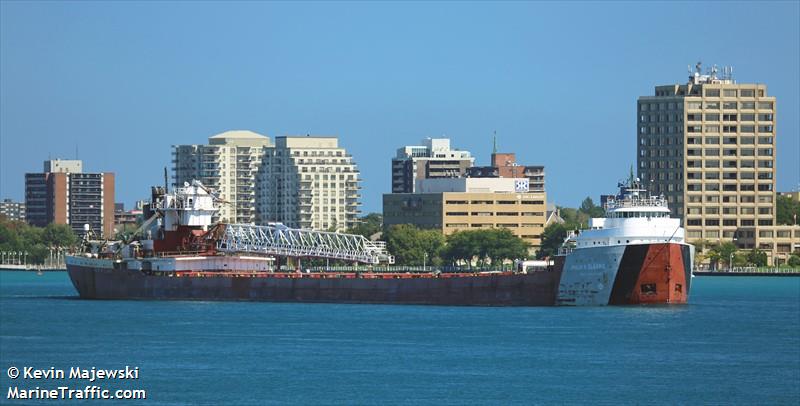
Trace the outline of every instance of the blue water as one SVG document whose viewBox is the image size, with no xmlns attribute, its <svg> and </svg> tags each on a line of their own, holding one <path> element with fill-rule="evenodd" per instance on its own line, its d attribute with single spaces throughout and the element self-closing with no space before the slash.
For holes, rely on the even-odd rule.
<svg viewBox="0 0 800 406">
<path fill-rule="evenodd" d="M 800 404 L 800 278 L 695 277 L 689 306 L 577 308 L 505 308 L 208 302 L 79 301 L 65 273 L 36 274 L 0 271 L 0 403 L 5 403 L 9 386 L 52 388 L 65 381 L 12 381 L 5 375 L 9 366 L 66 369 L 73 366 L 107 368 L 140 367 L 140 380 L 123 382 L 94 382 L 105 388 L 147 389 L 147 404 L 437 404 Z M 69 385 L 82 388 L 86 381 Z"/>
</svg>

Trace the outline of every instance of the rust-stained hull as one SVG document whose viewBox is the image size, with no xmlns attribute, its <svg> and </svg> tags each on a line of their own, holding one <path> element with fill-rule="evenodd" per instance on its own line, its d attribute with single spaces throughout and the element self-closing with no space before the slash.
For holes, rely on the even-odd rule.
<svg viewBox="0 0 800 406">
<path fill-rule="evenodd" d="M 560 283 L 557 301 L 559 305 L 626 305 L 649 304 L 684 304 L 688 302 L 691 285 L 691 276 L 693 257 L 692 247 L 682 243 L 653 243 L 624 245 L 591 247 L 576 250 L 555 263 L 563 263 L 563 272 Z"/>
<path fill-rule="evenodd" d="M 324 275 L 261 274 L 257 275 L 196 275 L 168 276 L 164 274 L 150 274 L 137 270 L 98 268 L 68 264 L 68 273 L 81 298 L 88 299 L 148 299 L 183 300 L 233 300 L 256 301 L 398 304 L 502 306 L 550 306 L 554 304 L 561 272 L 557 270 L 524 274 L 466 274 L 457 276 L 395 277 L 358 277 L 354 274 Z"/>
</svg>

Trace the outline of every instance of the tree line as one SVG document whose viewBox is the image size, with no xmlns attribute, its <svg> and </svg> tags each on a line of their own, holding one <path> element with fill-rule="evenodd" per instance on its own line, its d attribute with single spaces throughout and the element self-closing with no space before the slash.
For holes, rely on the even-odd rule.
<svg viewBox="0 0 800 406">
<path fill-rule="evenodd" d="M 42 264 L 49 255 L 51 249 L 73 249 L 80 241 L 69 225 L 59 224 L 50 224 L 45 227 L 35 227 L 21 221 L 10 221 L 4 218 L 0 218 L 0 251 L 7 252 L 27 252 L 27 263 Z"/>
<path fill-rule="evenodd" d="M 441 231 L 420 229 L 412 225 L 406 224 L 388 226 L 384 236 L 389 251 L 394 255 L 397 264 L 414 266 L 429 265 L 451 265 L 471 267 L 475 264 L 479 267 L 497 267 L 505 261 L 509 260 L 522 259 L 528 257 L 530 245 L 506 228 L 496 228 L 459 231 L 445 237 Z"/>
</svg>

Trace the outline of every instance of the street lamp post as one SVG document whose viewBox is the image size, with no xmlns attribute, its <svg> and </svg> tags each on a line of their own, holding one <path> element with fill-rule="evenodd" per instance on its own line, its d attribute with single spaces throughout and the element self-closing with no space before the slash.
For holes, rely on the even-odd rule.
<svg viewBox="0 0 800 406">
<path fill-rule="evenodd" d="M 427 271 L 426 270 L 426 265 L 427 255 L 428 257 L 427 252 L 424 252 L 423 263 L 423 272 Z"/>
</svg>

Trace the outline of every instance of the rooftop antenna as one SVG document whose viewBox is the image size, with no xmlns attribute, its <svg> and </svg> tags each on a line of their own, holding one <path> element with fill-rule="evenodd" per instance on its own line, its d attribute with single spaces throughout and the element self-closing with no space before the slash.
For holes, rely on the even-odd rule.
<svg viewBox="0 0 800 406">
<path fill-rule="evenodd" d="M 495 154 L 497 153 L 496 134 L 496 130 L 494 130 L 493 137 L 493 149 L 492 153 Z"/>
<path fill-rule="evenodd" d="M 77 160 L 79 159 L 78 148 L 78 144 L 76 144 L 75 147 L 75 159 Z"/>
<path fill-rule="evenodd" d="M 164 182 L 165 194 L 168 193 L 168 179 L 167 168 L 165 165 L 164 170 Z"/>
</svg>

